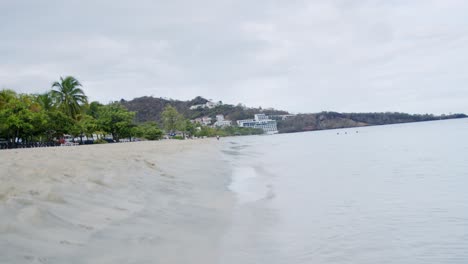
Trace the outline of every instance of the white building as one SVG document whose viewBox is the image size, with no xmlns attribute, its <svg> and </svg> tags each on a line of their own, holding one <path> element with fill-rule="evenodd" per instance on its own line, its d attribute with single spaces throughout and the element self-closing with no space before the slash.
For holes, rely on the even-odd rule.
<svg viewBox="0 0 468 264">
<path fill-rule="evenodd" d="M 205 116 L 206 117 L 198 118 L 194 119 L 193 122 L 198 123 L 199 123 L 204 126 L 208 126 L 211 125 L 212 121 L 212 118 Z"/>
<path fill-rule="evenodd" d="M 204 104 L 200 104 L 191 106 L 190 109 L 191 110 L 206 108 L 211 109 L 221 104 L 220 103 L 220 102 L 215 103 L 210 100 L 211 101 L 209 101 Z"/>
<path fill-rule="evenodd" d="M 216 115 L 216 120 L 219 121 L 224 121 L 225 119 L 224 120 L 224 115 L 220 114 L 221 115 Z"/>
<path fill-rule="evenodd" d="M 217 102 L 217 103 L 210 101 L 209 101 L 205 103 L 205 106 L 210 109 L 211 109 L 221 104 Z"/>
<path fill-rule="evenodd" d="M 204 104 L 201 104 L 197 105 L 192 105 L 190 108 L 190 110 L 200 109 L 205 107 L 205 105 Z"/>
<path fill-rule="evenodd" d="M 224 119 L 224 115 L 217 115 L 216 118 L 217 121 L 214 124 L 214 126 L 219 127 L 225 127 L 230 126 L 232 125 L 232 121 L 230 120 L 226 120 Z"/>
<path fill-rule="evenodd" d="M 267 134 L 274 134 L 278 133 L 277 127 L 277 123 L 275 120 L 269 119 L 269 117 L 264 114 L 256 114 L 254 118 L 255 119 L 239 120 L 237 122 L 238 126 L 240 127 L 261 128 Z"/>
</svg>

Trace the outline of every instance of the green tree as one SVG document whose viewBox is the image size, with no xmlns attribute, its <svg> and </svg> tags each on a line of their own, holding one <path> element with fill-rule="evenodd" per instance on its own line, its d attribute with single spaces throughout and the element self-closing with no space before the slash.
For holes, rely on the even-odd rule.
<svg viewBox="0 0 468 264">
<path fill-rule="evenodd" d="M 51 93 L 54 97 L 56 101 L 58 108 L 73 119 L 76 119 L 76 116 L 82 112 L 83 105 L 87 104 L 87 98 L 83 91 L 80 87 L 83 87 L 78 80 L 71 76 L 64 78 L 60 77 L 60 82 L 54 82 L 52 85 L 52 89 Z"/>
<path fill-rule="evenodd" d="M 11 93 L 8 91 L 3 92 L 0 96 L 0 129 L 2 130 L 2 134 L 6 135 L 9 141 L 15 138 L 20 138 L 22 130 L 27 129 L 29 124 L 25 121 L 28 111 L 26 105 L 22 103 L 15 93 Z"/>
<path fill-rule="evenodd" d="M 182 128 L 183 131 L 184 125 L 184 118 L 173 106 L 169 105 L 165 107 L 165 108 L 161 115 L 163 124 L 166 131 L 167 132 L 173 132 Z"/>
<path fill-rule="evenodd" d="M 133 120 L 136 113 L 128 111 L 125 107 L 118 103 L 112 103 L 108 105 L 101 106 L 97 114 L 97 122 L 99 127 L 104 131 L 111 134 L 114 140 L 117 141 L 123 136 L 130 135 L 131 130 L 133 125 Z"/>
<path fill-rule="evenodd" d="M 135 133 L 135 136 L 142 137 L 148 140 L 157 140 L 162 138 L 163 134 L 162 130 L 159 128 L 156 122 L 147 122 L 143 124 L 142 124 L 137 127 L 139 131 Z"/>
<path fill-rule="evenodd" d="M 87 107 L 86 110 L 86 114 L 91 116 L 95 118 L 97 118 L 98 113 L 99 109 L 102 105 L 102 104 L 96 101 L 92 101 Z"/>
<path fill-rule="evenodd" d="M 76 126 L 76 121 L 64 113 L 60 111 L 57 110 L 53 110 L 48 112 L 47 111 L 48 123 L 46 134 L 47 135 L 49 139 L 51 139 L 55 137 L 61 137 L 66 134 L 73 134 L 74 128 L 75 124 Z"/>
<path fill-rule="evenodd" d="M 33 96 L 29 95 L 16 95 L 15 93 L 8 92 L 4 93 L 0 93 L 1 100 L 2 100 L 0 112 L 0 132 L 7 137 L 10 142 L 15 138 L 20 139 L 24 141 L 31 140 L 35 137 L 38 137 L 46 131 L 47 119 L 46 113 L 42 109 Z"/>
<path fill-rule="evenodd" d="M 0 138 L 6 138 L 10 139 L 11 135 L 10 127 L 9 126 L 6 122 L 7 117 L 11 114 L 10 104 L 15 100 L 17 99 L 17 93 L 12 90 L 5 89 L 0 91 Z"/>
<path fill-rule="evenodd" d="M 188 135 L 193 136 L 196 134 L 196 128 L 194 124 L 189 120 L 185 120 L 184 129 L 184 130 Z"/>
<path fill-rule="evenodd" d="M 217 129 L 206 126 L 201 126 L 200 132 L 199 130 L 196 134 L 196 135 L 202 137 L 211 137 L 216 135 L 216 130 Z"/>
<path fill-rule="evenodd" d="M 37 101 L 42 108 L 42 109 L 46 111 L 50 111 L 54 109 L 55 102 L 54 97 L 51 92 L 46 92 L 37 96 Z"/>
<path fill-rule="evenodd" d="M 6 108 L 9 103 L 16 99 L 17 99 L 17 94 L 13 90 L 5 89 L 0 91 L 0 110 Z"/>
<path fill-rule="evenodd" d="M 98 125 L 96 119 L 89 115 L 84 114 L 80 114 L 82 115 L 77 116 L 77 120 L 74 125 L 74 135 L 80 137 L 80 143 L 83 143 L 83 136 L 90 137 L 92 137 L 93 133 L 97 131 L 98 129 Z"/>
</svg>

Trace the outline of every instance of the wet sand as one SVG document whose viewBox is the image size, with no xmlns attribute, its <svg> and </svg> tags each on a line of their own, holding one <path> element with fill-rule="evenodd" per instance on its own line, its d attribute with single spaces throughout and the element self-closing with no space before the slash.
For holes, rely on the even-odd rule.
<svg viewBox="0 0 468 264">
<path fill-rule="evenodd" d="M 226 187 L 229 182 L 229 168 L 220 157 L 220 143 L 213 139 L 200 140 L 145 142 L 69 147 L 8 150 L 0 151 L 0 263 L 219 263 L 218 248 L 222 237 L 229 225 L 234 199 Z"/>
</svg>

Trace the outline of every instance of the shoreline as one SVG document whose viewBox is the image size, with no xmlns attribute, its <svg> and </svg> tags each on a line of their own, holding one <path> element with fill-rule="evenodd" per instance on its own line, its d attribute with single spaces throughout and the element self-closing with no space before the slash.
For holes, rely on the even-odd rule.
<svg viewBox="0 0 468 264">
<path fill-rule="evenodd" d="M 234 196 L 227 188 L 231 170 L 220 156 L 222 142 L 212 139 L 192 141 L 150 141 L 115 144 L 92 145 L 85 148 L 38 148 L 32 151 L 19 151 L 15 149 L 0 152 L 0 171 L 7 172 L 0 175 L 0 212 L 2 216 L 0 223 L 0 262 L 11 263 L 35 263 L 43 260 L 47 263 L 115 263 L 127 262 L 131 259 L 140 262 L 185 263 L 189 262 L 218 263 L 217 247 L 229 225 L 232 208 L 235 202 Z M 129 255 L 128 250 L 142 253 Z"/>
</svg>

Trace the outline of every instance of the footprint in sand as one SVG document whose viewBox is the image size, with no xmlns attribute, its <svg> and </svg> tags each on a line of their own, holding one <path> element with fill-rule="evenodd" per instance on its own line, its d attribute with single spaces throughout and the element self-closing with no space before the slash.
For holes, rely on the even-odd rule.
<svg viewBox="0 0 468 264">
<path fill-rule="evenodd" d="M 61 239 L 60 244 L 64 245 L 77 246 L 84 246 L 84 244 L 79 243 L 71 242 L 67 240 L 62 240 Z"/>
<path fill-rule="evenodd" d="M 155 168 L 156 164 L 148 161 L 146 160 L 144 160 L 145 164 L 150 168 Z"/>
<path fill-rule="evenodd" d="M 38 261 L 41 263 L 49 263 L 49 259 L 45 257 L 41 257 L 37 259 L 39 260 Z"/>
<path fill-rule="evenodd" d="M 173 179 L 176 178 L 172 175 L 169 175 L 165 173 L 161 173 L 160 176 L 167 178 Z"/>
<path fill-rule="evenodd" d="M 93 227 L 82 224 L 78 224 L 78 227 L 88 230 L 92 230 L 95 228 Z"/>
<path fill-rule="evenodd" d="M 40 192 L 35 190 L 29 190 L 29 194 L 33 196 L 36 196 L 40 195 Z"/>
</svg>

